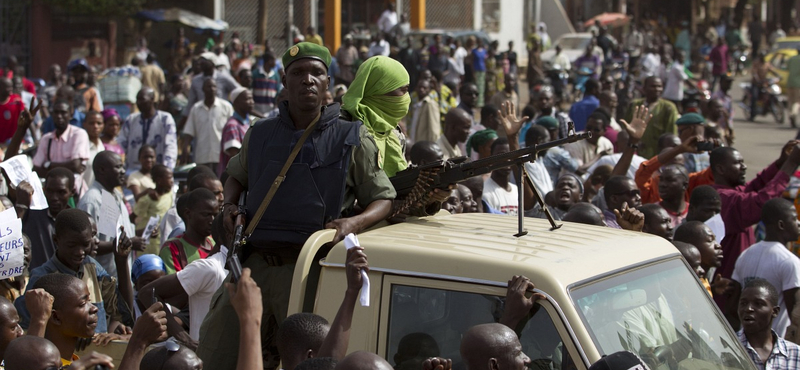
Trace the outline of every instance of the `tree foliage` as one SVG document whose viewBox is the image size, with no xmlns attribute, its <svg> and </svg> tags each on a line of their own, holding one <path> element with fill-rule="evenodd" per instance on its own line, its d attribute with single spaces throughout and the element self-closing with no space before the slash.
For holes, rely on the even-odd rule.
<svg viewBox="0 0 800 370">
<path fill-rule="evenodd" d="M 44 0 L 50 5 L 55 8 L 70 14 L 81 15 L 108 16 L 128 16 L 140 11 L 147 0 Z"/>
</svg>

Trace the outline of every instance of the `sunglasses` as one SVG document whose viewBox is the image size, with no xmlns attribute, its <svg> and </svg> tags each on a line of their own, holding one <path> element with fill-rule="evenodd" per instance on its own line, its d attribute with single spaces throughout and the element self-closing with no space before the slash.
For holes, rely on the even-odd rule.
<svg viewBox="0 0 800 370">
<path fill-rule="evenodd" d="M 596 127 L 590 127 L 592 128 L 588 128 L 586 129 L 594 132 L 599 132 L 597 133 L 602 132 L 606 130 Z"/>
<path fill-rule="evenodd" d="M 167 355 L 168 357 L 174 353 L 178 352 L 180 349 L 180 345 L 171 340 L 166 340 L 168 341 L 163 342 L 165 347 L 168 350 Z M 160 370 L 164 370 L 164 364 L 162 363 Z"/>
<path fill-rule="evenodd" d="M 634 189 L 632 190 L 626 191 L 614 194 L 612 195 L 627 195 L 632 198 L 640 195 L 641 193 L 639 189 Z"/>
</svg>

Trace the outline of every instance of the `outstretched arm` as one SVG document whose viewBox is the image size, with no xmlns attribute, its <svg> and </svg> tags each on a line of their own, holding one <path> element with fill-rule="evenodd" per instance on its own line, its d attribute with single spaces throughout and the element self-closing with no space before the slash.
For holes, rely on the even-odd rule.
<svg viewBox="0 0 800 370">
<path fill-rule="evenodd" d="M 643 135 L 649 121 L 652 118 L 647 107 L 644 105 L 634 108 L 633 119 L 630 124 L 623 119 L 618 122 L 629 135 L 628 146 L 624 148 L 620 158 L 613 170 L 611 176 L 621 175 L 626 176 L 639 143 Z"/>
<path fill-rule="evenodd" d="M 319 351 L 318 357 L 332 357 L 337 360 L 341 360 L 345 357 L 349 342 L 350 332 L 355 304 L 362 286 L 361 270 L 369 271 L 367 257 L 363 252 L 363 248 L 359 247 L 353 247 L 347 251 L 347 261 L 346 265 L 347 287 L 343 301 L 327 335 Z"/>
<path fill-rule="evenodd" d="M 237 284 L 226 283 L 226 287 L 229 291 L 231 304 L 238 315 L 240 328 L 240 343 L 237 370 L 263 369 L 263 361 L 261 353 L 261 335 L 260 331 L 263 311 L 262 297 L 260 288 L 251 277 L 251 270 L 245 267 Z"/>
</svg>

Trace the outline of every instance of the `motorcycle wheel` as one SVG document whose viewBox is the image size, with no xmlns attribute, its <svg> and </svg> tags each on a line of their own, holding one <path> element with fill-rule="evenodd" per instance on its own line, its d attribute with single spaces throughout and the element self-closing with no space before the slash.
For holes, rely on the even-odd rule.
<svg viewBox="0 0 800 370">
<path fill-rule="evenodd" d="M 773 115 L 775 119 L 778 124 L 783 124 L 785 119 L 785 110 L 783 105 L 782 103 L 778 101 L 773 99 L 773 100 L 770 105 L 771 105 L 771 110 Z"/>
</svg>

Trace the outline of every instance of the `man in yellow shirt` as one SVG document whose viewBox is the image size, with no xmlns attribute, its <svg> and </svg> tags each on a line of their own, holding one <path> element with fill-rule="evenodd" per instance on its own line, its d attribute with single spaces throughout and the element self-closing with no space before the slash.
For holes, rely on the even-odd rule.
<svg viewBox="0 0 800 370">
<path fill-rule="evenodd" d="M 317 34 L 315 29 L 312 25 L 307 28 L 307 34 L 305 37 L 305 41 L 308 42 L 323 46 L 323 41 L 322 37 L 318 34 Z"/>
<path fill-rule="evenodd" d="M 74 353 L 79 338 L 93 338 L 98 321 L 98 309 L 91 301 L 88 287 L 83 281 L 71 275 L 59 273 L 53 273 L 42 276 L 33 287 L 43 289 L 53 297 L 53 304 L 52 313 L 47 323 L 45 338 L 52 342 L 59 350 L 63 366 L 68 366 L 79 358 Z"/>
</svg>

